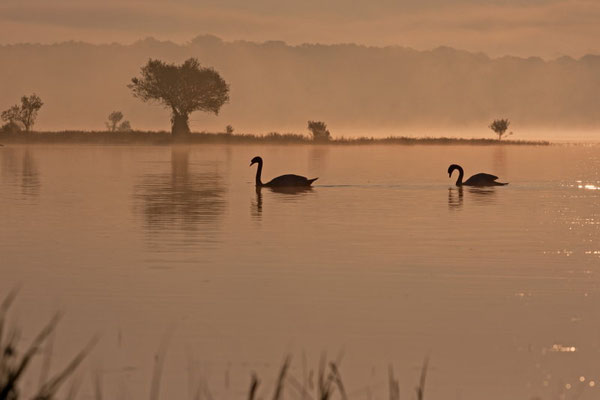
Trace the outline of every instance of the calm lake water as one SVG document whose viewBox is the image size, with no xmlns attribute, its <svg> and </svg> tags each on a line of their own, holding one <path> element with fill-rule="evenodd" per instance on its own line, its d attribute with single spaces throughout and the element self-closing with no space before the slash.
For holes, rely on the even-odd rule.
<svg viewBox="0 0 600 400">
<path fill-rule="evenodd" d="M 291 373 L 300 381 L 317 366 L 321 352 L 338 359 L 350 399 L 388 399 L 387 367 L 393 364 L 403 399 L 413 398 L 424 356 L 430 355 L 426 399 L 591 399 L 600 397 L 600 146 L 259 146 L 132 147 L 128 146 L 7 146 L 0 149 L 0 295 L 18 285 L 22 286 L 10 318 L 23 329 L 23 340 L 27 343 L 56 310 L 64 314 L 53 341 L 53 369 L 58 369 L 97 333 L 100 341 L 79 372 L 81 398 L 92 398 L 93 376 L 100 375 L 105 398 L 148 399 L 154 356 L 162 341 L 168 342 L 161 389 L 161 399 L 193 399 L 198 386 L 204 384 L 216 399 L 245 398 L 253 370 L 260 376 L 262 395 L 269 398 L 284 355 L 293 354 Z M 313 190 L 295 194 L 254 189 L 255 166 L 249 167 L 250 159 L 259 154 L 265 159 L 263 181 L 287 172 L 319 178 Z M 456 188 L 446 172 L 449 163 L 462 163 L 467 176 L 479 172 L 493 173 L 511 185 L 488 189 Z M 32 375 L 28 381 L 35 386 L 39 377 Z M 291 388 L 286 398 L 299 398 Z"/>
</svg>

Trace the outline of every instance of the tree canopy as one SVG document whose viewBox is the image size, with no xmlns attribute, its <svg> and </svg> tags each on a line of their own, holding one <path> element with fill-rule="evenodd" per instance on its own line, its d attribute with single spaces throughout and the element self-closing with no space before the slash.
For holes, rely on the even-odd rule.
<svg viewBox="0 0 600 400">
<path fill-rule="evenodd" d="M 122 121 L 124 117 L 123 113 L 119 111 L 113 111 L 108 115 L 108 119 L 105 123 L 107 129 L 111 132 L 118 132 L 116 131 L 123 132 L 130 131 L 132 130 L 130 122 L 127 120 Z"/>
<path fill-rule="evenodd" d="M 325 122 L 319 121 L 308 121 L 308 125 L 307 127 L 309 131 L 313 134 L 313 141 L 327 141 L 331 140 L 331 136 L 329 131 Z"/>
<path fill-rule="evenodd" d="M 196 58 L 190 58 L 181 65 L 170 64 L 159 60 L 150 59 L 146 65 L 141 68 L 141 77 L 134 77 L 128 86 L 133 92 L 134 96 L 145 102 L 154 101 L 170 109 L 172 113 L 172 130 L 173 134 L 189 133 L 188 119 L 191 112 L 198 111 L 212 112 L 218 114 L 219 110 L 229 99 L 229 86 L 216 70 L 210 68 L 202 67 Z"/>
<path fill-rule="evenodd" d="M 495 119 L 489 126 L 489 128 L 495 132 L 498 136 L 498 140 L 501 140 L 502 136 L 504 135 L 510 124 L 510 121 L 507 119 Z M 509 135 L 513 133 L 511 131 L 511 133 Z"/>
<path fill-rule="evenodd" d="M 35 123 L 37 117 L 37 113 L 44 103 L 42 101 L 35 93 L 29 96 L 22 96 L 21 101 L 21 105 L 15 105 L 2 112 L 0 116 L 2 120 L 7 122 L 8 124 L 20 127 L 23 126 L 25 131 L 29 132 Z"/>
</svg>

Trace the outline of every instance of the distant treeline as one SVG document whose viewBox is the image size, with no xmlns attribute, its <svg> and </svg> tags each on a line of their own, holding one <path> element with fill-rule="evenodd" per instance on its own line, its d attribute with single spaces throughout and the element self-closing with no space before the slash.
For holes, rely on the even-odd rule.
<svg viewBox="0 0 600 400">
<path fill-rule="evenodd" d="M 125 133 L 121 132 L 99 131 L 60 131 L 56 132 L 31 132 L 27 134 L 17 133 L 0 133 L 0 143 L 10 144 L 47 143 L 114 144 L 138 144 L 163 145 L 177 143 L 195 144 L 208 143 L 239 144 L 306 144 L 317 145 L 321 144 L 342 145 L 397 144 L 405 145 L 422 144 L 442 145 L 447 144 L 482 145 L 550 145 L 549 141 L 502 140 L 479 138 L 468 139 L 462 138 L 432 137 L 412 137 L 394 136 L 383 138 L 366 137 L 333 139 L 326 142 L 316 142 L 309 136 L 293 133 L 282 133 L 273 132 L 263 135 L 243 133 L 237 134 L 197 132 L 191 134 L 183 140 L 172 137 L 171 133 L 166 131 L 133 131 Z"/>
<path fill-rule="evenodd" d="M 482 132 L 494 118 L 509 117 L 521 131 L 528 127 L 596 129 L 600 126 L 600 56 L 589 55 L 578 59 L 563 57 L 552 60 L 512 57 L 491 58 L 485 55 L 442 47 L 429 51 L 419 51 L 399 46 L 371 47 L 352 44 L 326 45 L 310 44 L 294 46 L 281 42 L 258 43 L 243 41 L 227 42 L 213 36 L 199 36 L 184 45 L 148 39 L 128 45 L 115 44 L 97 45 L 73 42 L 52 45 L 26 44 L 0 46 L 0 110 L 6 109 L 25 93 L 36 93 L 49 105 L 39 119 L 38 129 L 58 130 L 70 127 L 101 130 L 109 110 L 121 110 L 135 129 L 169 129 L 169 111 L 157 107 L 153 108 L 135 99 L 127 85 L 149 58 L 178 63 L 195 56 L 203 66 L 215 68 L 232 88 L 230 103 L 223 107 L 218 117 L 203 113 L 195 113 L 190 121 L 190 129 L 214 131 L 227 123 L 247 131 L 267 131 L 281 127 L 296 131 L 303 130 L 308 119 L 327 121 L 334 135 L 368 129 L 449 129 L 482 127 Z"/>
</svg>

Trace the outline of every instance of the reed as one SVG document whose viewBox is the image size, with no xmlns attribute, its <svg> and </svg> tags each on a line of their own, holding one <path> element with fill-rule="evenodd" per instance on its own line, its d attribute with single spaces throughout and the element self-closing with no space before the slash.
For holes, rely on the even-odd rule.
<svg viewBox="0 0 600 400">
<path fill-rule="evenodd" d="M 424 400 L 425 384 L 426 378 L 429 360 L 428 361 L 428 357 L 426 357 L 423 364 L 419 381 L 419 384 L 416 389 L 417 396 L 417 400 Z"/>
<path fill-rule="evenodd" d="M 60 319 L 60 314 L 56 313 L 35 337 L 19 358 L 18 351 L 18 337 L 17 330 L 13 327 L 9 332 L 6 322 L 8 312 L 16 297 L 18 291 L 14 288 L 5 298 L 0 305 L 0 400 L 18 400 L 20 396 L 20 384 L 24 379 L 33 359 L 39 352 L 43 345 L 47 343 L 49 337 L 55 329 Z M 50 361 L 45 361 L 42 366 L 41 382 L 32 400 L 54 400 L 59 389 L 78 367 L 97 342 L 96 336 L 59 372 L 47 380 Z M 67 396 L 75 396 L 72 389 Z"/>
<path fill-rule="evenodd" d="M 74 373 L 98 341 L 98 336 L 92 338 L 84 348 L 76 354 L 64 368 L 49 378 L 50 362 L 52 354 L 50 339 L 60 319 L 60 314 L 54 314 L 26 348 L 20 357 L 18 353 L 18 336 L 15 328 L 7 329 L 7 314 L 17 295 L 17 290 L 12 290 L 0 304 L 0 400 L 19 400 L 23 398 L 20 389 L 33 359 L 39 354 L 42 347 L 46 345 L 46 351 L 42 366 L 39 386 L 30 400 L 55 400 L 60 389 Z M 290 392 L 294 397 L 309 400 L 330 400 L 336 398 L 347 400 L 349 399 L 340 369 L 340 358 L 331 361 L 323 354 L 318 365 L 317 384 L 313 386 L 313 371 L 307 371 L 305 359 L 303 365 L 303 374 L 302 383 L 291 373 L 291 355 L 285 357 L 275 381 L 272 400 L 284 400 L 284 392 Z M 169 331 L 163 339 L 155 356 L 149 396 L 150 400 L 160 400 L 160 382 L 170 336 Z M 250 386 L 247 395 L 248 400 L 264 399 L 269 397 L 259 393 L 260 380 L 256 373 L 252 373 Z M 425 358 L 416 390 L 417 400 L 424 400 L 425 384 L 429 360 Z M 400 400 L 399 384 L 390 365 L 388 371 L 390 400 Z M 75 400 L 81 382 L 77 379 L 71 379 L 71 385 L 61 397 L 67 400 Z M 93 378 L 95 400 L 102 400 L 102 377 L 98 372 Z M 206 384 L 198 388 L 194 398 L 212 400 L 213 398 Z M 265 391 L 272 390 L 265 387 Z"/>
</svg>

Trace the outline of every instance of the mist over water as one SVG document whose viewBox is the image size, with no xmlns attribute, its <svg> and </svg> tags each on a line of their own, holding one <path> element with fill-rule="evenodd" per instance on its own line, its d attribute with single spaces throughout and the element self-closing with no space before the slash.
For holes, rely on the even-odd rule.
<svg viewBox="0 0 600 400">
<path fill-rule="evenodd" d="M 15 310 L 27 339 L 56 309 L 66 312 L 55 339 L 56 366 L 63 363 L 97 332 L 102 339 L 84 368 L 101 371 L 106 397 L 146 397 L 155 352 L 166 331 L 172 330 L 162 388 L 164 398 L 185 398 L 199 375 L 206 380 L 215 398 L 244 398 L 252 370 L 260 373 L 267 395 L 285 353 L 294 354 L 291 372 L 302 377 L 303 352 L 311 368 L 317 368 L 320 351 L 342 356 L 341 372 L 351 398 L 387 398 L 387 365 L 393 362 L 403 398 L 412 395 L 424 356 L 431 355 L 426 397 L 471 399 L 550 398 L 582 389 L 579 399 L 596 399 L 600 374 L 597 358 L 600 342 L 597 330 L 600 199 L 600 146 L 252 146 L 59 146 L 7 146 L 0 150 L 0 248 L 2 270 L 1 293 L 22 284 Z M 312 190 L 295 194 L 255 188 L 250 159 L 258 154 L 264 158 L 263 180 L 289 172 L 319 179 Z M 467 177 L 480 171 L 498 175 L 509 186 L 490 188 L 457 188 L 446 172 L 450 163 L 461 163 Z M 81 390 L 89 394 L 93 387 L 86 376 Z"/>
<path fill-rule="evenodd" d="M 149 58 L 178 63 L 195 56 L 202 66 L 215 68 L 230 86 L 230 102 L 222 107 L 218 115 L 196 111 L 190 115 L 190 127 L 195 131 L 224 132 L 226 125 L 232 125 L 236 133 L 254 133 L 265 134 L 270 132 L 308 134 L 306 127 L 309 120 L 326 121 L 333 137 L 350 136 L 416 136 L 495 137 L 488 126 L 494 119 L 509 118 L 514 139 L 570 140 L 597 139 L 600 117 L 597 113 L 600 57 L 592 54 L 578 58 L 490 57 L 483 53 L 465 51 L 444 46 L 421 51 L 402 46 L 372 47 L 349 44 L 324 45 L 320 44 L 289 45 L 283 42 L 224 41 L 212 35 L 200 35 L 183 44 L 147 39 L 128 45 L 117 44 L 103 45 L 70 42 L 51 45 L 23 44 L 0 46 L 0 80 L 3 90 L 0 100 L 0 110 L 6 110 L 25 93 L 38 93 L 46 105 L 40 111 L 35 130 L 104 130 L 107 114 L 120 110 L 135 130 L 170 130 L 170 111 L 156 104 L 145 104 L 134 97 L 127 85 Z"/>
</svg>

